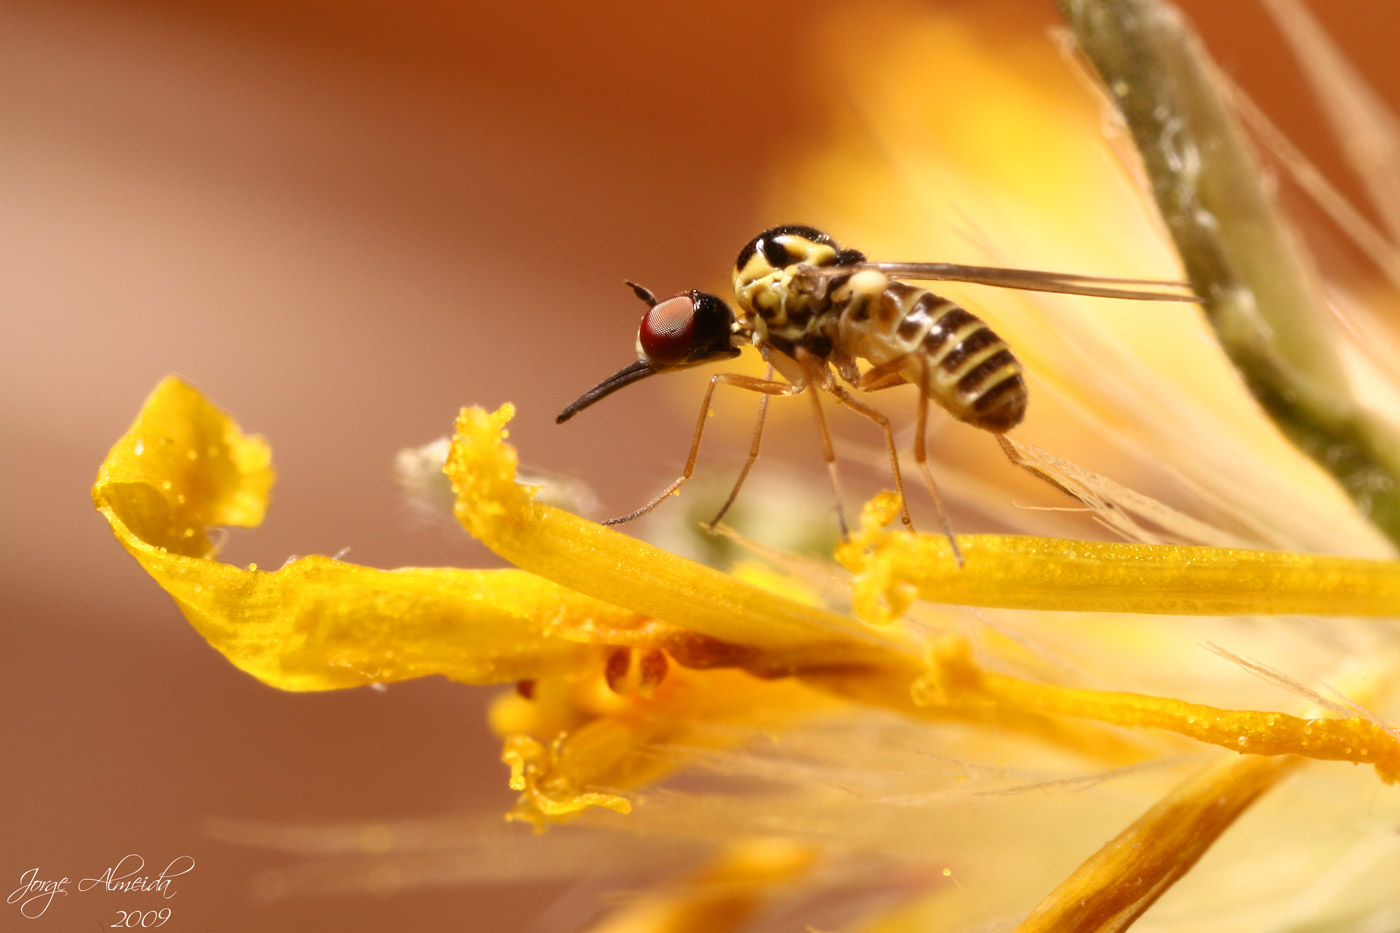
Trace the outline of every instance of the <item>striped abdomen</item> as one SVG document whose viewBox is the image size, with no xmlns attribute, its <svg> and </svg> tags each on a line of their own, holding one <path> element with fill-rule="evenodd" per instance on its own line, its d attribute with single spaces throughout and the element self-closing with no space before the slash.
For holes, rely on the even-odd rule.
<svg viewBox="0 0 1400 933">
<path fill-rule="evenodd" d="M 908 355 L 911 363 L 900 371 L 917 386 L 927 371 L 929 396 L 961 421 L 995 433 L 1004 433 L 1021 422 L 1027 405 L 1027 393 L 1020 366 L 1005 343 L 985 323 L 960 306 L 924 289 L 893 281 L 872 305 L 873 320 L 865 320 L 868 330 L 862 343 L 869 352 L 859 354 L 877 363 Z"/>
</svg>

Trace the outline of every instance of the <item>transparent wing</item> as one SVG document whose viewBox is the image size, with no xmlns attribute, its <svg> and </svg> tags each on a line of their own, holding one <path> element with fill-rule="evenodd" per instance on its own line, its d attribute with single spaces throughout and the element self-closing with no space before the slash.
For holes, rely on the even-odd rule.
<svg viewBox="0 0 1400 933">
<path fill-rule="evenodd" d="M 845 273 L 855 270 L 875 270 L 894 278 L 922 281 L 955 281 L 1034 291 L 1063 293 L 1094 297 L 1162 301 L 1201 302 L 1186 283 L 1168 281 L 1101 277 L 1044 271 L 961 265 L 945 263 L 865 262 L 852 266 L 838 267 Z"/>
</svg>

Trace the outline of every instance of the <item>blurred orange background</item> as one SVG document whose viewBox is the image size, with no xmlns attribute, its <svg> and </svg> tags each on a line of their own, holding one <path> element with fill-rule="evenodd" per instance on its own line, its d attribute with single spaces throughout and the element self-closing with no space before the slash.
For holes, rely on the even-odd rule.
<svg viewBox="0 0 1400 933">
<path fill-rule="evenodd" d="M 444 434 L 460 404 L 518 404 L 512 438 L 533 465 L 585 478 L 610 512 L 626 511 L 675 474 L 685 454 L 697 399 L 655 386 L 626 392 L 564 428 L 552 416 L 579 392 L 630 360 L 639 307 L 619 281 L 635 277 L 663 294 L 690 287 L 721 289 L 738 246 L 776 218 L 761 216 L 766 191 L 781 181 L 784 155 L 817 133 L 823 104 L 807 92 L 819 63 L 799 55 L 809 23 L 759 19 L 752 3 L 722 0 L 692 8 L 630 1 L 588 5 L 240 0 L 118 3 L 0 2 L 0 344 L 4 349 L 0 474 L 8 487 L 3 560 L 4 768 L 0 888 L 8 894 L 32 866 L 44 877 L 89 877 L 133 851 L 154 871 L 179 854 L 198 862 L 168 902 L 73 893 L 32 922 L 0 909 L 0 929 L 71 930 L 110 926 L 119 907 L 172 906 L 180 930 L 559 929 L 573 921 L 541 920 L 554 888 L 467 886 L 265 902 L 253 896 L 259 874 L 290 862 L 288 855 L 223 843 L 202 831 L 208 818 L 334 823 L 507 810 L 512 797 L 481 711 L 489 692 L 436 680 L 326 695 L 280 694 L 239 673 L 208 647 L 113 539 L 87 498 L 99 462 L 161 376 L 176 371 L 272 443 L 279 480 L 266 526 L 230 535 L 227 559 L 275 568 L 290 554 L 337 553 L 374 566 L 496 563 L 457 530 L 415 521 L 389 478 L 394 452 Z M 1183 3 L 1225 69 L 1335 178 L 1340 174 L 1306 89 L 1257 4 Z M 1384 96 L 1400 97 L 1393 46 L 1400 9 L 1316 3 L 1316 12 Z M 1042 32 L 1056 20 L 1050 0 L 930 4 L 965 13 L 990 49 L 1007 30 Z M 815 0 L 803 17 L 859 15 L 851 3 Z M 734 463 L 746 425 L 714 462 Z M 582 923 L 596 904 L 585 898 L 572 920 Z"/>
</svg>

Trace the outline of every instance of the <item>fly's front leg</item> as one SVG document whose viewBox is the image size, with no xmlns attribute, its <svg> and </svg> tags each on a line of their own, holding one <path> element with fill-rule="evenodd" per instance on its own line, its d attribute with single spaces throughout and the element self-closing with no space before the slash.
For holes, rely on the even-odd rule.
<svg viewBox="0 0 1400 933">
<path fill-rule="evenodd" d="M 819 393 L 814 391 L 811 396 L 823 446 L 823 450 L 836 503 L 836 509 L 842 542 L 850 538 L 842 504 L 842 494 L 836 460 L 829 430 L 820 402 Z"/>
<path fill-rule="evenodd" d="M 759 452 L 762 434 L 764 428 L 768 403 L 771 397 L 771 393 L 761 393 L 759 411 L 748 457 L 740 472 L 730 493 L 722 507 L 707 527 L 707 532 L 713 533 L 736 499 L 741 487 L 757 458 Z M 765 381 L 772 383 L 773 367 L 771 363 L 767 368 Z"/>
<path fill-rule="evenodd" d="M 711 399 L 716 386 L 723 383 L 763 394 L 765 402 L 767 397 L 775 395 L 787 396 L 797 394 L 804 390 L 806 386 L 736 374 L 723 373 L 712 376 L 704 395 L 691 448 L 682 474 L 659 494 L 639 509 L 626 515 L 604 521 L 604 525 L 622 524 L 647 514 L 690 479 L 693 473 L 709 411 Z M 760 423 L 751 448 L 751 457 L 740 476 L 725 508 L 732 502 L 757 453 L 757 448 L 762 426 L 762 417 L 766 409 L 766 404 L 760 411 Z"/>
</svg>

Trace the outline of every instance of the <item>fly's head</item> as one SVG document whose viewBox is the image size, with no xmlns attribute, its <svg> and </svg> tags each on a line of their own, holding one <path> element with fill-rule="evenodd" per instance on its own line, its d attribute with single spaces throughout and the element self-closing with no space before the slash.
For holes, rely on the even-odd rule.
<svg viewBox="0 0 1400 933">
<path fill-rule="evenodd" d="M 562 423 L 593 403 L 625 386 L 654 374 L 675 371 L 739 355 L 749 333 L 737 320 L 729 304 L 712 294 L 692 289 L 659 302 L 652 292 L 637 284 L 628 282 L 633 291 L 649 307 L 639 326 L 636 344 L 638 359 L 586 392 L 567 407 L 556 419 L 556 423 Z"/>
</svg>

